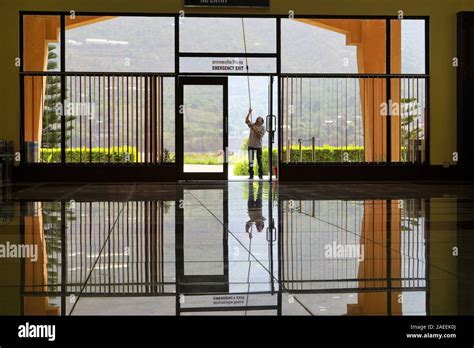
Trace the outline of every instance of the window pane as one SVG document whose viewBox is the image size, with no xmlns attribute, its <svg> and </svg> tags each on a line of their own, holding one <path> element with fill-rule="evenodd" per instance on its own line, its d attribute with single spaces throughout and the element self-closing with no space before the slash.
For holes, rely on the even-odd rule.
<svg viewBox="0 0 474 348">
<path fill-rule="evenodd" d="M 415 74 L 425 74 L 425 53 L 425 20 L 392 20 L 391 23 L 391 69 L 392 73 Z"/>
<path fill-rule="evenodd" d="M 175 77 L 163 78 L 163 155 L 162 153 L 164 163 L 175 163 Z"/>
<path fill-rule="evenodd" d="M 23 17 L 23 67 L 24 71 L 60 71 L 60 16 L 27 15 Z"/>
<path fill-rule="evenodd" d="M 193 172 L 222 173 L 224 169 L 224 147 L 223 138 L 224 132 L 223 128 L 224 120 L 224 90 L 222 85 L 184 85 L 183 90 L 183 106 L 184 112 L 183 117 L 184 157 L 184 166 L 183 171 L 188 173 Z"/>
<path fill-rule="evenodd" d="M 392 115 L 391 120 L 391 129 L 392 153 L 391 157 L 393 162 L 401 162 L 424 163 L 426 158 L 425 152 L 426 148 L 425 139 L 425 126 L 428 115 L 427 113 L 426 78 L 421 78 L 407 77 L 405 78 L 395 78 L 391 79 L 391 94 L 392 106 L 391 110 Z"/>
<path fill-rule="evenodd" d="M 170 129 L 174 129 L 174 118 L 171 116 L 174 112 L 174 82 L 156 75 L 138 76 L 71 75 L 66 77 L 66 92 L 65 111 L 66 133 L 66 163 L 157 163 L 174 161 L 174 154 L 164 147 L 169 145 Z"/>
<path fill-rule="evenodd" d="M 66 20 L 66 60 L 67 71 L 93 71 L 110 72 L 114 71 L 127 72 L 174 72 L 174 17 L 89 17 L 79 16 L 74 20 Z"/>
<path fill-rule="evenodd" d="M 180 52 L 201 52 L 244 53 L 244 30 L 245 32 L 245 40 L 248 53 L 276 53 L 276 20 L 273 18 L 245 18 L 243 27 L 241 18 L 207 18 L 185 17 L 180 20 Z"/>
<path fill-rule="evenodd" d="M 60 162 L 61 156 L 61 78 L 58 74 L 48 76 L 24 76 L 24 130 L 25 154 L 26 162 L 31 163 L 55 163 Z"/>
<path fill-rule="evenodd" d="M 325 163 L 364 162 L 381 161 L 384 155 L 383 142 L 383 119 L 372 105 L 378 105 L 382 99 L 383 93 L 378 93 L 379 97 L 375 97 L 374 91 L 382 91 L 385 79 L 333 78 L 283 78 L 282 83 L 282 132 L 283 150 L 280 155 L 283 163 Z"/>
<path fill-rule="evenodd" d="M 385 73 L 386 31 L 385 20 L 311 19 L 282 19 L 281 29 L 282 51 L 282 73 Z"/>
</svg>

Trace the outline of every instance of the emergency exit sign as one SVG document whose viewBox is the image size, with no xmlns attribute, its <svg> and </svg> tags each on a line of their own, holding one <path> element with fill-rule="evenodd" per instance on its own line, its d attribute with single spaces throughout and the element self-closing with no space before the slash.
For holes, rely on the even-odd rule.
<svg viewBox="0 0 474 348">
<path fill-rule="evenodd" d="M 270 0 L 185 0 L 185 6 L 194 7 L 248 7 L 269 8 L 270 6 Z"/>
</svg>

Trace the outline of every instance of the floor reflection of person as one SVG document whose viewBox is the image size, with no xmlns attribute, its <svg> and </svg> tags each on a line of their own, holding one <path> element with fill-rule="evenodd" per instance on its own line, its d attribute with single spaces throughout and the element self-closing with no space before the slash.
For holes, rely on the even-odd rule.
<svg viewBox="0 0 474 348">
<path fill-rule="evenodd" d="M 252 226 L 255 225 L 257 231 L 262 232 L 265 226 L 264 219 L 262 212 L 262 194 L 263 184 L 260 182 L 258 182 L 257 197 L 255 197 L 254 188 L 253 182 L 249 182 L 248 187 L 248 213 L 249 219 L 246 223 L 245 227 L 246 231 L 249 235 L 249 238 L 252 238 Z"/>
</svg>

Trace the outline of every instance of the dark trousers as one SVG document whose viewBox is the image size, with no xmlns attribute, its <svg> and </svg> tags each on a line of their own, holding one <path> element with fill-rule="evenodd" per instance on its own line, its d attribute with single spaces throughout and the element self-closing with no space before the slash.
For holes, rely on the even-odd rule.
<svg viewBox="0 0 474 348">
<path fill-rule="evenodd" d="M 258 176 L 263 176 L 262 154 L 262 148 L 256 148 L 248 147 L 249 170 L 249 174 L 252 178 L 254 175 L 254 154 L 256 153 L 257 160 L 258 164 Z"/>
<path fill-rule="evenodd" d="M 262 196 L 262 192 L 263 186 L 261 182 L 258 182 L 258 186 L 257 197 L 255 197 L 254 188 L 254 184 L 251 182 L 249 182 L 248 189 L 248 210 L 259 210 L 261 215 L 263 206 L 262 201 L 263 203 Z"/>
</svg>

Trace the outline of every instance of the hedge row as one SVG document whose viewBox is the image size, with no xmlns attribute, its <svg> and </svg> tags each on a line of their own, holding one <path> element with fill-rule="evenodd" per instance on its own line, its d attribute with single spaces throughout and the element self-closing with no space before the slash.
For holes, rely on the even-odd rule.
<svg viewBox="0 0 474 348">
<path fill-rule="evenodd" d="M 105 163 L 109 162 L 122 163 L 140 161 L 140 156 L 135 147 L 111 147 L 110 152 L 105 148 L 92 148 L 89 152 L 89 149 L 71 148 L 66 148 L 66 161 L 72 163 L 85 163 L 89 162 L 98 163 Z M 314 162 L 360 162 L 364 161 L 364 148 L 360 146 L 340 147 L 334 147 L 326 145 L 321 147 L 316 147 L 314 153 L 315 155 Z M 311 147 L 302 147 L 300 160 L 300 152 L 298 146 L 292 146 L 290 154 L 290 163 L 296 163 L 300 162 L 309 163 L 313 162 L 312 154 L 313 152 Z M 223 159 L 216 156 L 197 154 L 187 154 L 185 158 L 186 163 L 218 164 Z M 60 162 L 61 156 L 61 150 L 58 148 L 42 148 L 40 151 L 41 161 L 45 163 L 56 163 Z M 234 175 L 248 175 L 248 161 L 247 159 L 234 162 Z M 265 173 L 269 173 L 268 158 L 268 148 L 263 148 L 262 153 L 263 169 Z M 174 162 L 174 153 L 166 151 L 164 162 Z M 278 158 L 278 153 L 274 148 L 273 165 L 276 165 Z M 286 158 L 286 149 L 283 149 L 282 158 L 284 162 Z M 258 169 L 258 164 L 256 163 L 256 172 Z"/>
<path fill-rule="evenodd" d="M 300 157 L 300 152 L 299 147 L 295 146 L 291 147 L 290 154 L 290 163 L 300 162 L 363 162 L 364 160 L 364 146 L 343 146 L 339 147 L 324 145 L 325 146 L 315 147 L 314 156 L 314 161 L 313 161 L 312 156 L 313 152 L 312 147 L 306 146 L 302 147 L 301 152 L 301 160 Z M 284 163 L 286 158 L 286 150 L 284 147 L 282 157 Z"/>
<path fill-rule="evenodd" d="M 68 148 L 65 150 L 66 162 L 73 163 L 86 163 L 90 162 L 97 163 L 102 163 L 111 162 L 131 163 L 135 162 L 137 158 L 140 162 L 140 157 L 135 147 L 128 147 L 110 147 L 110 154 L 107 148 L 94 148 L 90 149 L 86 148 Z M 56 163 L 61 161 L 61 148 L 42 148 L 40 151 L 41 162 L 48 163 Z"/>
<path fill-rule="evenodd" d="M 298 146 L 292 146 L 290 153 L 290 163 L 296 163 L 303 162 L 301 163 L 324 162 L 359 162 L 364 161 L 364 148 L 361 146 L 335 147 L 326 145 L 319 147 L 315 147 L 315 160 L 312 159 L 312 147 L 302 147 L 301 152 L 301 161 L 300 158 L 300 151 Z M 237 176 L 248 175 L 248 160 L 243 160 L 234 163 L 233 173 Z M 262 152 L 263 172 L 268 174 L 268 149 L 264 148 Z M 277 150 L 274 150 L 273 160 L 275 165 L 278 160 Z M 285 161 L 286 157 L 286 148 L 283 149 L 282 157 Z M 257 165 L 255 170 L 256 174 L 258 170 L 258 165 Z"/>
</svg>

